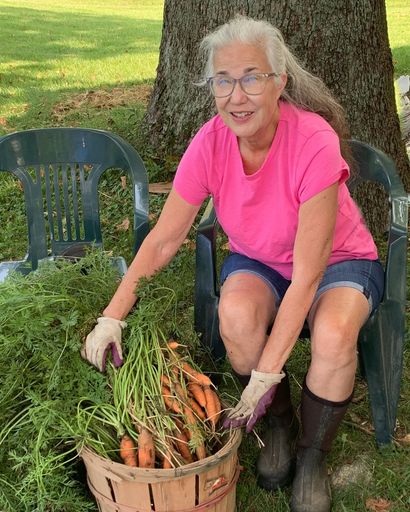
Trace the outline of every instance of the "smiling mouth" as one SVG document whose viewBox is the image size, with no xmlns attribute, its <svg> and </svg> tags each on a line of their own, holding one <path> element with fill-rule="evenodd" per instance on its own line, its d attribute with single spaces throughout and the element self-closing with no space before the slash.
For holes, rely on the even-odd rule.
<svg viewBox="0 0 410 512">
<path fill-rule="evenodd" d="M 245 112 L 231 112 L 231 116 L 238 119 L 244 119 L 252 115 L 253 113 L 254 112 L 247 111 Z"/>
</svg>

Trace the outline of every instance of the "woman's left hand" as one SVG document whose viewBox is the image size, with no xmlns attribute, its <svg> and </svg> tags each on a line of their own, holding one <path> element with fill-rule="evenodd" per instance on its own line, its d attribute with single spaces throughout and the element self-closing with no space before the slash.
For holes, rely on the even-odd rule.
<svg viewBox="0 0 410 512">
<path fill-rule="evenodd" d="M 268 408 L 271 404 L 275 395 L 277 386 L 285 376 L 284 371 L 279 374 L 259 372 L 253 369 L 249 383 L 244 390 L 236 407 L 229 411 L 223 423 L 223 428 L 237 428 L 246 425 L 246 433 L 251 432 L 259 419 L 264 416 Z"/>
</svg>

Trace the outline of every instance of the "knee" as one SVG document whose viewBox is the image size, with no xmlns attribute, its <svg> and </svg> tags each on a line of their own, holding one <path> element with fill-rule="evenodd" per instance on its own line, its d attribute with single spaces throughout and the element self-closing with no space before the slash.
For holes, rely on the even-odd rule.
<svg viewBox="0 0 410 512">
<path fill-rule="evenodd" d="M 220 330 L 222 338 L 233 341 L 244 336 L 248 336 L 249 334 L 261 328 L 257 305 L 244 294 L 233 291 L 225 294 L 220 300 L 218 309 Z"/>
<path fill-rule="evenodd" d="M 355 363 L 357 356 L 357 343 L 358 333 L 347 321 L 339 320 L 332 320 L 315 327 L 312 338 L 312 357 L 335 368 L 341 368 Z"/>
</svg>

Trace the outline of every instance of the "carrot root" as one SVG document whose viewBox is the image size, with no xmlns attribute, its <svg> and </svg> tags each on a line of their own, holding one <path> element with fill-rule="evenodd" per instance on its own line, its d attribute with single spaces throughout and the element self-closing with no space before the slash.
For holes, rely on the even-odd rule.
<svg viewBox="0 0 410 512">
<path fill-rule="evenodd" d="M 144 468 L 155 468 L 155 450 L 153 438 L 150 432 L 146 428 L 142 427 L 140 430 L 138 441 L 138 455 L 139 467 Z"/>
<path fill-rule="evenodd" d="M 124 434 L 120 442 L 120 456 L 125 465 L 133 467 L 138 467 L 137 449 L 134 442 L 128 434 Z"/>
</svg>

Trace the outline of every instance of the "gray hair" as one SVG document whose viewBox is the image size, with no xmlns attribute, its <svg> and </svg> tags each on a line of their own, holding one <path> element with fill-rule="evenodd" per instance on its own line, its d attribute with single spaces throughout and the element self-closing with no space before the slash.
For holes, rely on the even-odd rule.
<svg viewBox="0 0 410 512">
<path fill-rule="evenodd" d="M 204 84 L 206 79 L 214 75 L 214 59 L 216 51 L 234 42 L 239 42 L 259 46 L 265 53 L 271 67 L 271 71 L 279 75 L 286 72 L 288 79 L 287 83 L 281 95 L 282 99 L 304 110 L 316 112 L 329 122 L 341 139 L 348 137 L 348 129 L 343 108 L 333 96 L 329 89 L 320 78 L 313 75 L 303 68 L 296 57 L 292 53 L 285 43 L 281 31 L 266 21 L 252 19 L 242 15 L 238 15 L 209 34 L 202 40 L 200 48 L 206 55 Z"/>
</svg>

